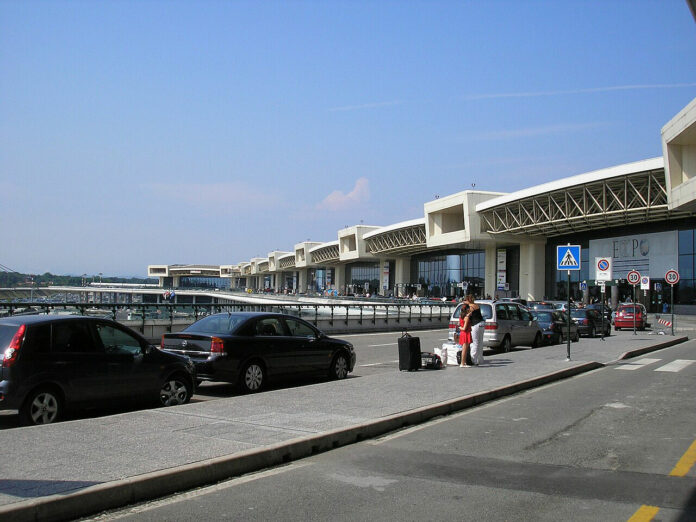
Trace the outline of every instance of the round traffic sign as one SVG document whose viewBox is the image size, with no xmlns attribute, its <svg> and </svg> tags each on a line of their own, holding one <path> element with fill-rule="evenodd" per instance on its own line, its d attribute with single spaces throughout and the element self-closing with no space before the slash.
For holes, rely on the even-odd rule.
<svg viewBox="0 0 696 522">
<path fill-rule="evenodd" d="M 666 272 L 665 277 L 666 282 L 671 285 L 674 285 L 678 283 L 680 279 L 679 273 L 676 270 L 672 269 Z"/>
<path fill-rule="evenodd" d="M 607 271 L 609 268 L 609 261 L 603 258 L 598 261 L 597 266 L 598 269 L 603 272 Z"/>
<path fill-rule="evenodd" d="M 632 285 L 637 285 L 640 281 L 641 276 L 639 272 L 635 270 L 633 270 L 627 273 L 627 281 Z"/>
</svg>

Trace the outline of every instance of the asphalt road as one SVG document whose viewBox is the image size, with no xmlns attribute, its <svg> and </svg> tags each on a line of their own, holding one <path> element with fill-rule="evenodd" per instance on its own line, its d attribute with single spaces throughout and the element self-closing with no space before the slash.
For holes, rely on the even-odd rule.
<svg viewBox="0 0 696 522">
<path fill-rule="evenodd" d="M 696 340 L 575 377 L 365 442 L 345 447 L 283 466 L 145 504 L 100 515 L 88 520 L 124 520 L 173 521 L 199 519 L 222 520 L 527 520 L 628 520 L 636 514 L 646 516 L 640 520 L 683 521 L 696 519 L 696 391 L 696 361 L 693 356 Z"/>
</svg>

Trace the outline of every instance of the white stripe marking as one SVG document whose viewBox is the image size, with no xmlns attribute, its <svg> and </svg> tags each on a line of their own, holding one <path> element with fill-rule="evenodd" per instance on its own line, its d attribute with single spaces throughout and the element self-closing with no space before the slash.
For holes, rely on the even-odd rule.
<svg viewBox="0 0 696 522">
<path fill-rule="evenodd" d="M 696 361 L 694 360 L 675 360 L 665 365 L 655 369 L 654 371 L 667 372 L 678 372 L 683 369 L 687 367 Z"/>
<path fill-rule="evenodd" d="M 368 345 L 368 347 L 376 347 L 391 346 L 395 346 L 399 343 L 386 343 L 386 344 Z"/>
<path fill-rule="evenodd" d="M 372 363 L 360 365 L 358 366 L 362 367 L 368 367 L 381 365 L 385 364 L 389 364 L 398 363 L 399 361 L 397 360 L 395 361 L 390 361 L 384 362 Z"/>
<path fill-rule="evenodd" d="M 629 362 L 620 365 L 615 369 L 624 370 L 636 370 L 642 368 L 647 365 L 653 363 L 658 362 L 662 359 L 643 358 L 638 360 Z"/>
</svg>

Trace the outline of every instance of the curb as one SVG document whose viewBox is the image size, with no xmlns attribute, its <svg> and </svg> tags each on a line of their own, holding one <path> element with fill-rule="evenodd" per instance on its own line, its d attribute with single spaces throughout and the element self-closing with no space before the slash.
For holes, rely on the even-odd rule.
<svg viewBox="0 0 696 522">
<path fill-rule="evenodd" d="M 657 344 L 646 347 L 625 352 L 619 356 L 619 357 L 615 362 L 639 356 L 648 353 L 669 347 L 685 342 L 689 340 L 689 336 L 684 336 L 682 337 L 677 337 L 673 339 Z"/>
<path fill-rule="evenodd" d="M 607 366 L 598 362 L 588 362 L 520 382 L 396 414 L 360 424 L 279 443 L 222 457 L 211 459 L 88 487 L 72 493 L 52 495 L 36 499 L 0 506 L 0 519 L 7 521 L 52 521 L 67 520 L 154 499 L 191 489 L 208 485 L 256 471 L 279 465 L 375 437 L 513 394 Z M 660 344 L 623 353 L 617 361 L 672 346 L 688 340 L 688 337 L 681 337 Z"/>
</svg>

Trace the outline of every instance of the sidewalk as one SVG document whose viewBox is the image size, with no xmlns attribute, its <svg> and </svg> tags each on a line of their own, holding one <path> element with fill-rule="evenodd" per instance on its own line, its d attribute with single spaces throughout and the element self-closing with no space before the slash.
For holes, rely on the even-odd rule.
<svg viewBox="0 0 696 522">
<path fill-rule="evenodd" d="M 585 339 L 571 345 L 571 362 L 566 361 L 566 344 L 488 356 L 483 367 L 467 369 L 452 367 L 439 371 L 400 372 L 396 371 L 345 380 L 277 390 L 256 395 L 232 397 L 169 408 L 133 412 L 107 417 L 72 421 L 45 426 L 0 431 L 3 458 L 0 462 L 0 520 L 55 520 L 68 519 L 202 485 L 307 456 L 378 435 L 512 393 L 593 369 L 631 355 L 650 351 L 686 340 L 687 338 L 626 332 L 606 339 Z"/>
</svg>

